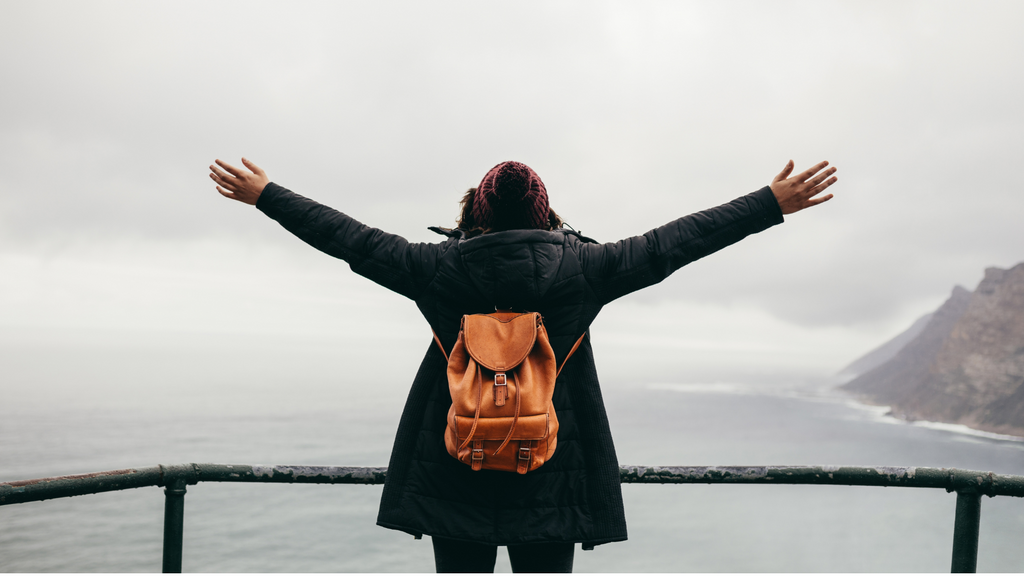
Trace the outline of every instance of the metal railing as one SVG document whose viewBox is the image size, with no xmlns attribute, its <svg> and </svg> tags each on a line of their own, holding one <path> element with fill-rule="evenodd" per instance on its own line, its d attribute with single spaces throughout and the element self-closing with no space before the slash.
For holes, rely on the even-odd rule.
<svg viewBox="0 0 1024 576">
<path fill-rule="evenodd" d="M 976 572 L 980 523 L 981 499 L 982 495 L 1024 497 L 1024 477 L 955 469 L 900 467 L 779 466 L 723 467 L 652 467 L 629 466 L 620 468 L 621 483 L 694 484 L 798 484 L 935 488 L 957 493 L 951 570 L 955 572 Z M 0 505 L 13 504 L 150 486 L 165 486 L 165 502 L 162 569 L 164 573 L 181 572 L 185 486 L 205 482 L 240 482 L 338 484 L 384 484 L 387 468 L 312 466 L 267 466 L 200 464 L 184 464 L 112 471 L 0 483 Z"/>
</svg>

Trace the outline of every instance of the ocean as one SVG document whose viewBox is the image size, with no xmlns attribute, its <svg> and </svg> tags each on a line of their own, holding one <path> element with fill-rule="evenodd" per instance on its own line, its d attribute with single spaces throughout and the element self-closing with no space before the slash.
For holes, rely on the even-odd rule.
<svg viewBox="0 0 1024 576">
<path fill-rule="evenodd" d="M 124 346 L 41 345 L 28 340 L 4 346 L 0 370 L 0 481 L 188 462 L 260 464 L 385 466 L 417 357 L 399 361 L 383 383 L 338 362 L 330 371 L 321 362 L 304 362 L 301 351 L 276 352 L 246 346 L 226 358 L 223 345 L 205 349 L 200 341 L 190 351 Z M 927 489 L 823 486 L 624 485 L 629 541 L 577 552 L 575 569 L 584 572 L 946 572 L 950 566 L 955 495 Z M 834 465 L 955 467 L 1024 475 L 1024 442 L 947 426 L 903 423 L 815 384 L 632 382 L 604 382 L 604 394 L 621 465 Z M 184 570 L 188 572 L 432 572 L 431 543 L 374 525 L 381 486 L 348 485 L 258 485 L 205 483 L 189 487 L 185 502 Z M 160 571 L 163 491 L 156 487 L 0 507 L 0 572 L 153 572 Z M 983 500 L 979 571 L 1024 571 L 1024 500 L 1000 497 Z M 498 571 L 510 572 L 507 556 L 499 552 Z"/>
</svg>

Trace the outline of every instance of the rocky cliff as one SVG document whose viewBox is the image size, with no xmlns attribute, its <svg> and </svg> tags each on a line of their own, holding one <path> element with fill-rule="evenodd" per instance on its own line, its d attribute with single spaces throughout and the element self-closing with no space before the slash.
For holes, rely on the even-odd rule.
<svg viewBox="0 0 1024 576">
<path fill-rule="evenodd" d="M 848 381 L 857 376 L 865 373 L 889 361 L 901 350 L 920 335 L 933 317 L 933 313 L 928 313 L 917 320 L 907 329 L 902 333 L 856 360 L 838 373 L 841 380 Z M 964 289 L 957 287 L 961 291 L 967 293 Z"/>
<path fill-rule="evenodd" d="M 935 312 L 916 336 L 904 345 L 888 360 L 856 377 L 842 387 L 873 403 L 891 405 L 895 414 L 905 418 L 964 424 L 980 430 L 1024 436 L 1024 262 L 1008 270 L 989 268 L 976 290 L 972 293 L 960 287 L 955 288 L 950 298 Z"/>
</svg>

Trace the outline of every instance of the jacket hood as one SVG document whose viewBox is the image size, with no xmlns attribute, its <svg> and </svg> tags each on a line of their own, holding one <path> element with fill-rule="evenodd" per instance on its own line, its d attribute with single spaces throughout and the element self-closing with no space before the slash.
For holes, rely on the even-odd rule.
<svg viewBox="0 0 1024 576">
<path fill-rule="evenodd" d="M 514 310 L 538 310 L 555 279 L 562 264 L 568 231 L 513 230 L 491 233 L 458 242 L 462 261 L 474 286 L 498 308 Z"/>
</svg>

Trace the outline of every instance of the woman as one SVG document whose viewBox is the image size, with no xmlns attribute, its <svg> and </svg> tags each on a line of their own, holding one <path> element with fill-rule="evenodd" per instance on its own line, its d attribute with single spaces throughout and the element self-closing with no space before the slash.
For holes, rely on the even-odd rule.
<svg viewBox="0 0 1024 576">
<path fill-rule="evenodd" d="M 353 271 L 414 300 L 447 352 L 453 349 L 464 314 L 493 312 L 497 308 L 541 313 L 559 365 L 604 305 L 628 293 L 659 282 L 684 265 L 783 221 L 783 216 L 826 201 L 833 195 L 818 196 L 837 180 L 825 161 L 791 178 L 794 165 L 791 160 L 770 185 L 721 206 L 683 217 L 645 234 L 603 245 L 566 229 L 549 205 L 545 185 L 533 170 L 518 162 L 504 162 L 489 170 L 478 187 L 467 192 L 457 229 L 433 229 L 448 237 L 437 244 L 415 243 L 364 225 L 347 216 L 274 184 L 259 167 L 243 158 L 246 171 L 217 160 L 210 175 L 222 195 L 254 206 L 313 247 L 348 262 Z M 474 471 L 447 454 L 443 438 L 450 398 L 444 354 L 432 341 L 415 378 L 396 435 L 377 521 L 380 526 L 432 537 L 437 571 L 493 572 L 497 545 L 508 546 L 513 571 L 571 572 L 574 542 L 585 548 L 627 539 L 617 462 L 588 335 L 566 364 L 557 381 L 552 402 L 558 417 L 557 449 L 549 462 L 525 475 L 489 470 Z"/>
</svg>

